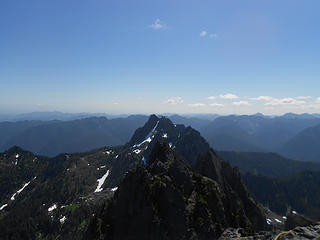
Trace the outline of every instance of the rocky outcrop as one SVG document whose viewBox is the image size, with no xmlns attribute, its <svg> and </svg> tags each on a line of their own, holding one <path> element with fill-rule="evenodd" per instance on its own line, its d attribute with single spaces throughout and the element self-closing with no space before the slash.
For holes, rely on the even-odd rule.
<svg viewBox="0 0 320 240">
<path fill-rule="evenodd" d="M 308 226 L 314 223 L 315 222 L 306 217 L 296 213 L 291 213 L 286 216 L 287 218 L 285 222 L 285 229 L 289 230 L 294 228 L 298 226 L 302 227 L 307 226 Z"/>
<path fill-rule="evenodd" d="M 316 225 L 311 225 L 303 227 L 297 227 L 293 229 L 288 231 L 276 232 L 260 232 L 255 234 L 251 236 L 245 236 L 244 231 L 245 230 L 240 228 L 236 229 L 231 228 L 224 231 L 224 232 L 219 239 L 220 240 L 275 240 L 273 239 L 282 240 L 288 240 L 292 239 L 295 240 L 320 239 L 320 225 L 318 224 L 314 224 Z"/>
<path fill-rule="evenodd" d="M 241 182 L 239 174 L 236 170 L 220 161 L 212 150 L 203 157 L 203 165 L 199 163 L 198 172 L 194 169 L 166 143 L 157 143 L 150 155 L 148 166 L 140 166 L 129 172 L 121 183 L 111 202 L 105 207 L 104 211 L 93 220 L 84 239 L 159 239 L 217 239 L 227 227 L 243 228 L 246 235 L 252 234 L 258 229 L 266 227 L 263 213 L 253 200 L 251 200 Z"/>
<path fill-rule="evenodd" d="M 231 212 L 239 211 L 244 210 L 245 214 L 239 214 L 243 216 L 244 215 L 248 218 L 242 220 L 244 221 L 249 220 L 253 227 L 255 231 L 266 229 L 267 227 L 262 207 L 254 200 L 248 192 L 245 186 L 242 182 L 240 174 L 236 168 L 232 168 L 227 162 L 221 161 L 213 150 L 211 150 L 204 156 L 199 158 L 196 166 L 196 170 L 200 173 L 216 181 L 222 189 L 222 191 L 224 194 L 224 207 L 227 209 L 233 209 Z M 229 216 L 229 221 L 233 221 L 233 216 Z"/>
</svg>

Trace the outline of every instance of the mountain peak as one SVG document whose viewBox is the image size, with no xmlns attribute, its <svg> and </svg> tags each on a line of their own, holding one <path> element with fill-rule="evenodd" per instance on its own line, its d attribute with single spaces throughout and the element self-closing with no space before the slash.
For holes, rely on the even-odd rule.
<svg viewBox="0 0 320 240">
<path fill-rule="evenodd" d="M 174 149 L 186 159 L 191 166 L 194 166 L 196 162 L 199 155 L 207 152 L 210 148 L 208 143 L 201 136 L 199 132 L 190 127 L 186 127 L 183 125 L 174 125 L 171 120 L 165 117 L 160 118 L 154 115 L 151 115 L 148 120 L 143 127 L 137 129 L 134 134 L 129 143 L 129 146 L 134 148 L 134 151 L 141 152 L 145 158 L 149 158 L 151 151 L 156 142 L 167 142 L 169 145 L 169 147 Z"/>
<path fill-rule="evenodd" d="M 101 216 L 96 216 L 100 219 L 100 224 L 91 224 L 87 233 L 94 236 L 87 236 L 87 239 L 105 239 L 100 234 L 103 228 L 107 239 L 150 239 L 217 239 L 227 227 L 242 227 L 249 233 L 266 228 L 266 221 L 263 213 L 257 204 L 249 198 L 245 188 L 242 184 L 239 177 L 229 165 L 224 166 L 212 150 L 205 157 L 204 162 L 214 162 L 209 171 L 215 171 L 221 176 L 218 181 L 210 177 L 209 172 L 206 177 L 189 166 L 188 161 L 165 142 L 157 142 L 154 146 L 147 166 L 140 166 L 128 172 L 120 184 L 111 204 L 105 209 Z"/>
<path fill-rule="evenodd" d="M 151 137 L 152 132 L 156 130 L 158 124 L 160 119 L 155 115 L 154 114 L 150 116 L 148 120 L 144 125 L 144 126 L 137 129 L 129 142 L 130 145 L 133 145 L 141 143 L 144 140 L 150 135 Z"/>
</svg>

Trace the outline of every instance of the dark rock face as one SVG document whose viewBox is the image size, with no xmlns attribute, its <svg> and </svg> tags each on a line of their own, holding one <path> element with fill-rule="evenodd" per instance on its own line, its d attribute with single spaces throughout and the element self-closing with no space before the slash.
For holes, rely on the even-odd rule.
<svg viewBox="0 0 320 240">
<path fill-rule="evenodd" d="M 314 223 L 315 222 L 299 214 L 289 213 L 291 214 L 287 215 L 287 219 L 285 223 L 285 229 L 289 230 L 294 228 L 298 226 L 302 227 L 307 226 L 308 226 Z"/>
<path fill-rule="evenodd" d="M 262 230 L 267 228 L 265 219 L 263 211 L 261 207 L 257 203 L 249 194 L 245 186 L 242 182 L 240 174 L 236 168 L 232 168 L 229 164 L 220 160 L 212 149 L 203 157 L 199 158 L 198 162 L 196 166 L 196 170 L 203 175 L 208 177 L 214 180 L 218 183 L 224 194 L 224 199 L 223 201 L 225 209 L 230 209 L 231 211 L 226 213 L 232 213 L 236 212 L 240 216 L 246 216 L 239 222 L 250 222 L 254 230 L 257 231 Z M 229 222 L 234 221 L 234 215 L 227 215 Z"/>
<path fill-rule="evenodd" d="M 113 199 L 104 210 L 90 225 L 85 239 L 217 239 L 227 227 L 243 228 L 246 234 L 252 233 L 256 230 L 267 227 L 263 213 L 253 200 L 249 198 L 246 190 L 243 186 L 238 172 L 220 161 L 212 150 L 200 160 L 197 168 L 199 172 L 193 170 L 189 164 L 166 143 L 157 143 L 150 155 L 148 167 L 139 166 L 134 170 L 129 172 L 120 185 Z"/>
</svg>

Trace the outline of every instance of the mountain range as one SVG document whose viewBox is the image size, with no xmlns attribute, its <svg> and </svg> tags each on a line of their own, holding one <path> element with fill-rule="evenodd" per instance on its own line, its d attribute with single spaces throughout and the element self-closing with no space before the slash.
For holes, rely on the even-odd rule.
<svg viewBox="0 0 320 240">
<path fill-rule="evenodd" d="M 68 154 L 61 154 L 54 158 L 42 157 L 14 146 L 0 155 L 0 176 L 1 180 L 0 195 L 0 239 L 148 239 L 158 236 L 159 239 L 193 239 L 197 237 L 204 239 L 216 239 L 228 227 L 243 227 L 248 234 L 268 228 L 263 208 L 250 196 L 242 182 L 238 171 L 220 159 L 198 132 L 191 128 L 173 124 L 169 119 L 152 115 L 143 127 L 137 129 L 127 144 L 117 147 L 106 147 L 86 153 Z"/>
<path fill-rule="evenodd" d="M 305 161 L 319 161 L 320 153 L 319 145 L 320 119 L 318 115 L 313 114 L 286 114 L 282 116 L 265 116 L 261 114 L 238 116 L 240 115 L 221 116 L 211 115 L 189 116 L 171 115 L 167 117 L 174 123 L 192 127 L 200 132 L 203 137 L 207 140 L 211 147 L 219 151 L 267 152 L 274 152 L 282 155 L 288 158 Z M 58 120 L 43 121 L 41 120 L 35 120 L 0 122 L 0 151 L 3 151 L 11 147 L 16 145 L 40 155 L 51 156 L 55 156 L 62 153 L 82 152 L 99 148 L 106 145 L 111 146 L 122 145 L 129 141 L 135 129 L 147 122 L 148 116 L 142 115 L 132 115 L 127 117 L 110 118 L 102 117 L 92 117 L 66 121 Z M 42 113 L 46 118 L 52 117 L 56 114 L 64 116 L 68 116 L 61 113 L 53 113 L 49 114 Z M 40 113 L 30 114 L 34 119 L 43 119 Z"/>
<path fill-rule="evenodd" d="M 319 183 L 319 163 L 300 162 L 284 158 L 276 154 L 214 151 L 198 131 L 180 124 L 174 124 L 168 118 L 151 115 L 143 126 L 136 129 L 125 145 L 113 147 L 106 147 L 82 153 L 62 154 L 52 158 L 35 155 L 18 147 L 13 147 L 0 154 L 0 239 L 7 239 L 216 239 L 220 236 L 227 236 L 230 228 L 237 229 L 241 228 L 241 236 L 249 236 L 261 230 L 284 229 L 285 218 L 281 218 L 290 208 L 314 219 L 320 219 L 319 197 L 313 198 L 320 194 Z M 242 176 L 236 167 L 232 167 L 229 163 L 239 166 Z M 266 235 L 272 238 L 273 232 Z M 263 204 L 258 203 L 254 198 Z"/>
<path fill-rule="evenodd" d="M 83 152 L 107 146 L 123 145 L 131 136 L 136 129 L 147 121 L 148 117 L 143 115 L 133 115 L 123 118 L 108 119 L 104 117 L 97 117 L 87 118 L 69 121 L 60 121 L 56 120 L 52 121 L 33 121 L 11 122 L 0 122 L 0 134 L 2 137 L 0 140 L 0 151 L 3 151 L 11 147 L 16 145 L 40 155 L 51 156 L 55 156 L 61 153 Z"/>
<path fill-rule="evenodd" d="M 199 130 L 213 148 L 217 150 L 228 151 L 263 152 L 276 152 L 293 159 L 305 161 L 320 161 L 319 157 L 320 150 L 315 147 L 320 144 L 320 139 L 316 133 L 320 126 L 320 119 L 313 115 L 298 115 L 288 114 L 283 116 L 270 118 L 258 115 L 247 115 L 237 116 L 235 115 L 217 118 L 204 128 Z"/>
</svg>

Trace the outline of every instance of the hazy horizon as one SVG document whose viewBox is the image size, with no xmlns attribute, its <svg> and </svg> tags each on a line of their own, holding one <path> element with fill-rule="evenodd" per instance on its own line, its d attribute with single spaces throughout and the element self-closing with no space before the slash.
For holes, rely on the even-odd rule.
<svg viewBox="0 0 320 240">
<path fill-rule="evenodd" d="M 229 114 L 207 113 L 206 112 L 202 113 L 198 113 L 192 112 L 188 113 L 162 112 L 129 112 L 125 113 L 125 112 L 121 113 L 105 112 L 73 112 L 51 111 L 35 111 L 31 112 L 26 112 L 6 113 L 0 112 L 0 122 L 2 118 L 7 118 L 5 117 L 11 118 L 25 116 L 33 116 L 35 119 L 37 116 L 42 117 L 47 117 L 60 115 L 63 116 L 71 115 L 69 116 L 79 116 L 83 115 L 85 117 L 101 116 L 106 117 L 124 117 L 136 115 L 143 115 L 148 116 L 154 114 L 160 116 L 170 116 L 177 115 L 185 117 L 210 116 L 224 116 L 239 115 L 237 116 L 245 115 L 252 116 L 261 114 L 267 117 L 271 117 L 284 116 L 288 114 L 304 115 L 305 114 L 316 115 L 320 115 L 319 113 L 299 113 L 287 112 L 283 114 L 264 114 L 260 112 L 249 114 L 235 114 L 231 113 Z"/>
</svg>

